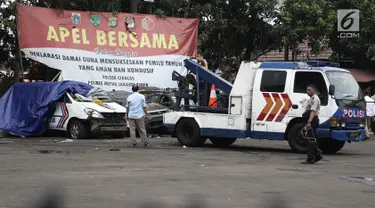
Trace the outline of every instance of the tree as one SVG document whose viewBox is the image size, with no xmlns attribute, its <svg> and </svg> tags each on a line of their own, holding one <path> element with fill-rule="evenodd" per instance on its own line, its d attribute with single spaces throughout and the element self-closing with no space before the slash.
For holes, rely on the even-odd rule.
<svg viewBox="0 0 375 208">
<path fill-rule="evenodd" d="M 14 32 L 16 28 L 15 19 L 15 6 L 14 8 L 15 3 L 11 3 L 10 1 L 4 1 L 4 2 L 0 4 L 0 23 L 1 21 L 0 30 L 0 38 L 1 36 L 0 43 L 1 47 L 0 48 L 0 63 L 1 63 L 8 60 L 10 56 L 14 55 L 15 47 L 15 34 Z"/>
<path fill-rule="evenodd" d="M 270 20 L 276 18 L 275 6 L 278 0 L 235 0 L 231 1 L 221 0 L 187 0 L 159 0 L 152 4 L 142 1 L 138 1 L 138 13 L 148 13 L 151 7 L 153 13 L 161 17 L 171 16 L 175 17 L 198 18 L 201 20 L 199 28 L 199 49 L 201 53 L 210 63 L 210 68 L 215 67 L 228 68 L 228 70 L 236 69 L 241 60 L 251 60 L 266 52 L 280 47 L 280 34 L 278 29 L 269 24 Z M 129 12 L 129 0 L 110 0 L 106 1 L 100 0 L 40 0 L 37 2 L 25 2 L 25 3 L 44 7 L 57 8 L 65 10 L 100 11 L 101 12 Z M 9 58 L 9 52 L 15 50 L 15 36 L 10 36 L 2 39 L 10 46 L 2 51 L 5 55 L 1 57 L 5 60 Z M 11 3 L 7 8 L 0 10 L 4 16 L 10 16 L 15 14 L 15 3 Z M 5 24 L 15 31 L 14 19 Z M 1 31 L 4 35 L 7 32 Z"/>
<path fill-rule="evenodd" d="M 308 44 L 311 48 L 313 54 L 318 54 L 329 45 L 330 36 L 334 29 L 334 25 L 336 18 L 336 10 L 331 1 L 323 0 L 312 0 L 308 1 L 302 0 L 286 0 L 281 8 L 281 14 L 278 23 L 282 31 L 283 43 L 293 51 L 297 52 L 298 46 L 304 41 L 308 41 Z"/>
<path fill-rule="evenodd" d="M 275 11 L 276 0 L 269 1 L 267 0 L 239 0 L 227 1 L 221 0 L 217 1 L 201 0 L 194 3 L 188 15 L 192 16 L 201 18 L 199 40 L 199 48 L 204 57 L 214 63 L 213 68 L 219 67 L 223 71 L 236 70 L 241 60 L 252 60 L 261 54 L 274 49 L 279 48 L 278 33 L 270 24 L 270 20 L 275 18 L 277 14 Z"/>
<path fill-rule="evenodd" d="M 344 0 L 335 2 L 335 7 L 341 9 L 360 9 L 360 25 L 359 38 L 339 38 L 339 34 L 336 30 L 332 32 L 330 40 L 330 46 L 334 52 L 334 58 L 340 60 L 356 60 L 360 68 L 371 68 L 375 63 L 375 20 L 374 16 L 375 10 L 375 0 Z M 335 25 L 337 29 L 337 22 L 335 22 Z"/>
</svg>

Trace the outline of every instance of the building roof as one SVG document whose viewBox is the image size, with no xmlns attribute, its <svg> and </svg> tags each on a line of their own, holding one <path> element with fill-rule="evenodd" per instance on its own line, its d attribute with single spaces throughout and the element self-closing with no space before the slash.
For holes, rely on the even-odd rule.
<svg viewBox="0 0 375 208">
<path fill-rule="evenodd" d="M 319 54 L 318 55 L 312 54 L 311 49 L 308 45 L 308 41 L 305 41 L 299 45 L 298 49 L 299 53 L 295 54 L 295 56 L 296 57 L 292 57 L 292 51 L 290 50 L 288 56 L 289 54 L 289 60 L 293 60 L 293 58 L 295 58 L 294 60 L 298 60 L 325 59 L 329 59 L 332 53 L 332 49 L 328 49 L 323 51 Z M 284 51 L 282 50 L 273 50 L 264 55 L 260 56 L 257 61 L 283 61 L 284 59 Z"/>
</svg>

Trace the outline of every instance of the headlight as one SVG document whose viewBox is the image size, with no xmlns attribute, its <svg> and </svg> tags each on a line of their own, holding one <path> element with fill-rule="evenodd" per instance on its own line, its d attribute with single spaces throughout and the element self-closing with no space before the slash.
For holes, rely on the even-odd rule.
<svg viewBox="0 0 375 208">
<path fill-rule="evenodd" d="M 95 118 L 104 118 L 102 114 L 101 114 L 97 111 L 89 108 L 85 108 L 87 109 L 84 109 L 85 113 L 89 116 Z"/>
<path fill-rule="evenodd" d="M 346 122 L 341 120 L 337 118 L 332 118 L 331 117 L 330 122 L 331 127 L 338 127 L 345 128 L 346 126 Z"/>
<path fill-rule="evenodd" d="M 364 122 L 363 124 L 362 122 L 360 125 L 360 128 L 364 128 L 365 126 Z"/>
<path fill-rule="evenodd" d="M 330 121 L 331 127 L 337 127 L 339 124 L 338 119 L 336 118 L 331 118 Z"/>
</svg>

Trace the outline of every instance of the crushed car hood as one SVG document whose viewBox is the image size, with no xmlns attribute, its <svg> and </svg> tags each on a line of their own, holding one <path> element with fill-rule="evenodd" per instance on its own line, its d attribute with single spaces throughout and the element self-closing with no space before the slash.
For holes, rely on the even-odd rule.
<svg viewBox="0 0 375 208">
<path fill-rule="evenodd" d="M 158 103 L 147 103 L 147 109 L 149 112 L 156 111 L 162 111 L 160 110 L 167 111 L 168 109 L 168 108 Z"/>
<path fill-rule="evenodd" d="M 102 113 L 126 113 L 126 108 L 114 102 L 108 103 L 104 103 L 109 107 L 104 107 L 92 102 L 82 102 L 81 104 L 88 108 L 90 108 Z"/>
</svg>

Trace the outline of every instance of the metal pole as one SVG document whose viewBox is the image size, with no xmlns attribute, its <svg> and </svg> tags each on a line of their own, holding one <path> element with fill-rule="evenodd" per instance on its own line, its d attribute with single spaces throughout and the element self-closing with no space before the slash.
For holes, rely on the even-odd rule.
<svg viewBox="0 0 375 208">
<path fill-rule="evenodd" d="M 129 3 L 130 13 L 137 13 L 137 6 L 138 0 L 130 0 Z"/>
<path fill-rule="evenodd" d="M 61 74 L 61 71 L 50 81 L 53 82 L 58 79 Z"/>
<path fill-rule="evenodd" d="M 16 59 L 16 67 L 14 80 L 15 82 L 19 82 L 20 75 L 22 72 L 22 79 L 23 77 L 23 68 L 22 55 L 20 47 L 20 42 L 19 44 L 20 38 L 20 36 L 18 28 L 19 26 L 18 16 L 18 12 L 16 9 L 16 35 L 17 33 L 16 42 L 16 55 L 15 53 Z M 18 0 L 18 4 L 21 4 L 22 2 L 22 0 Z"/>
</svg>

